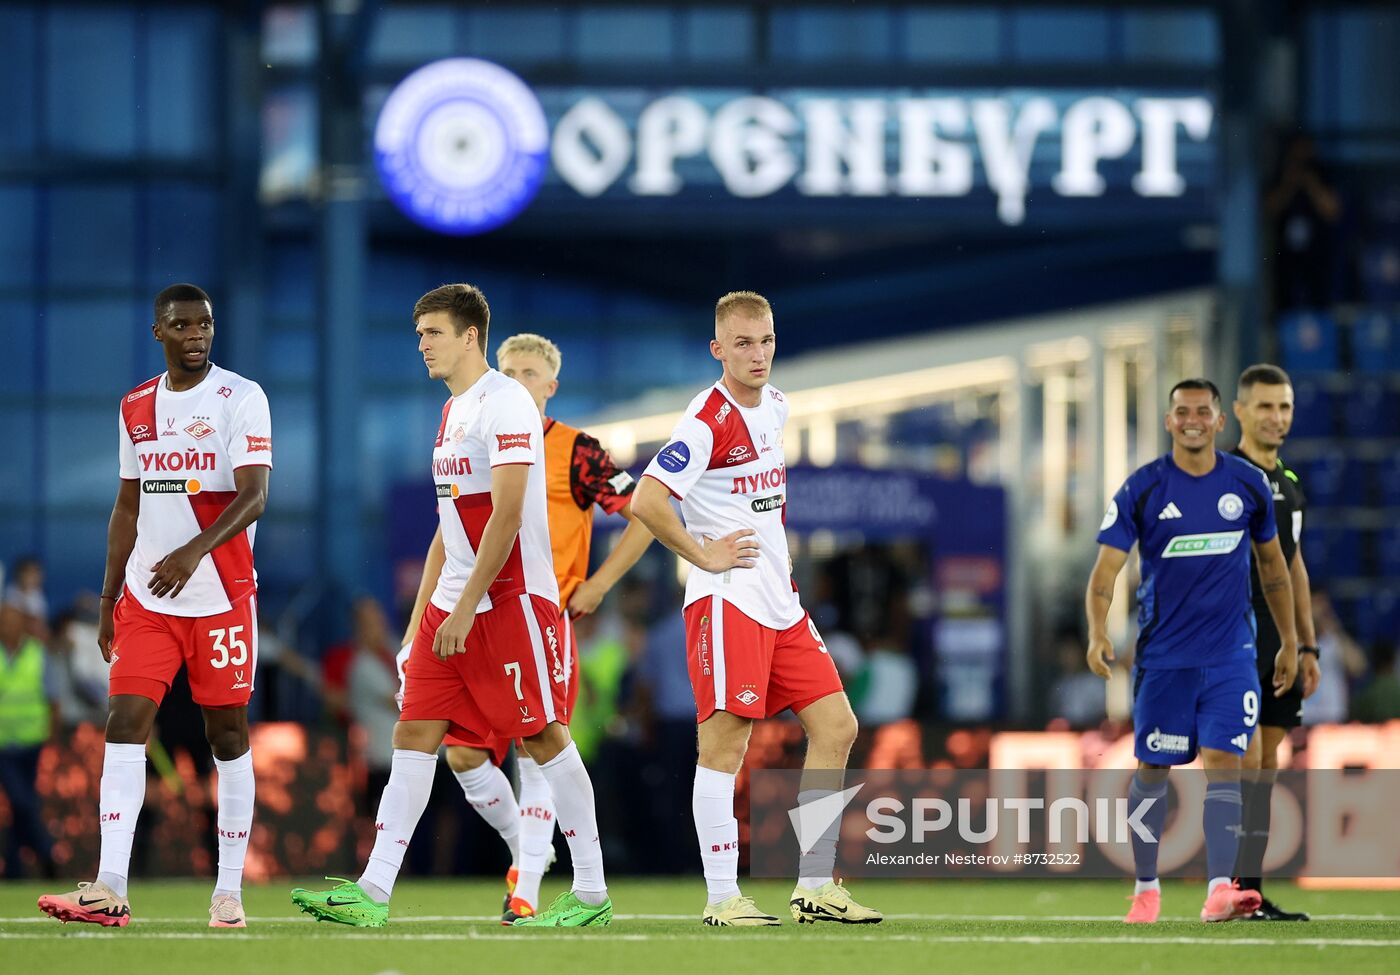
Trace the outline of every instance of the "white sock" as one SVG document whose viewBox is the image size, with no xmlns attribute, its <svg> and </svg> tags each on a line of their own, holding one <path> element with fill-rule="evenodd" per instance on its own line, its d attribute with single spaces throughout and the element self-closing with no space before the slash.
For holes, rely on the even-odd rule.
<svg viewBox="0 0 1400 975">
<path fill-rule="evenodd" d="M 693 789 L 692 807 L 710 904 L 718 904 L 741 893 L 737 881 L 739 856 L 738 825 L 734 812 L 735 775 L 697 766 Z"/>
<path fill-rule="evenodd" d="M 382 795 L 375 823 L 376 838 L 368 863 L 359 881 L 362 887 L 369 885 L 382 895 L 385 903 L 390 897 L 409 842 L 430 797 L 437 760 L 437 755 L 396 748 L 393 752 L 390 778 Z"/>
<path fill-rule="evenodd" d="M 586 904 L 601 904 L 608 898 L 596 815 L 594 793 L 590 778 L 574 743 L 570 742 L 557 756 L 539 767 L 550 788 L 557 808 L 557 820 L 569 846 L 574 874 L 572 889 L 575 895 Z"/>
<path fill-rule="evenodd" d="M 136 824 L 144 799 L 146 787 L 146 763 L 145 744 L 105 743 L 99 803 L 101 839 L 101 854 L 97 880 L 111 888 L 118 896 L 126 897 L 129 865 Z"/>
<path fill-rule="evenodd" d="M 215 760 L 217 771 L 217 823 L 219 854 L 218 877 L 214 896 L 228 895 L 240 896 L 243 870 L 254 813 L 255 785 L 252 757 L 250 750 L 239 757 L 228 761 Z"/>
<path fill-rule="evenodd" d="M 1135 885 L 1134 893 L 1135 895 L 1150 891 L 1160 891 L 1161 887 L 1159 878 L 1151 880 L 1136 880 Z"/>
<path fill-rule="evenodd" d="M 512 865 L 518 867 L 520 856 L 519 832 L 520 828 L 520 813 L 511 783 L 498 766 L 488 761 L 476 768 L 454 774 L 467 800 L 482 818 L 495 829 L 510 849 Z"/>
<path fill-rule="evenodd" d="M 549 856 L 552 851 L 556 820 L 554 802 L 548 783 L 536 762 L 522 753 L 516 756 L 520 780 L 519 811 L 520 816 L 518 877 L 515 895 L 533 906 L 539 906 L 539 891 L 543 876 L 548 870 Z"/>
<path fill-rule="evenodd" d="M 837 841 L 843 816 L 838 816 L 828 826 L 811 850 L 799 856 L 799 868 L 801 875 L 798 879 L 798 886 L 815 891 L 833 880 Z M 799 806 L 833 795 L 833 789 L 809 789 L 799 792 L 798 799 Z"/>
<path fill-rule="evenodd" d="M 1224 884 L 1227 886 L 1233 886 L 1233 879 L 1229 877 L 1216 877 L 1209 880 L 1207 886 L 1207 897 L 1215 889 L 1217 885 Z"/>
</svg>

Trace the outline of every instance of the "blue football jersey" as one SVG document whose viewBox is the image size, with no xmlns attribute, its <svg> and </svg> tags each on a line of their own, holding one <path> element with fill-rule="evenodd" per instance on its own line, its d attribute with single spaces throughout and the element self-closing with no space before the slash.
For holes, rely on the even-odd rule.
<svg viewBox="0 0 1400 975">
<path fill-rule="evenodd" d="M 1248 462 L 1216 450 L 1214 469 L 1199 478 L 1183 471 L 1174 462 L 1170 453 L 1134 471 L 1115 495 L 1102 522 L 1098 542 L 1127 551 L 1137 542 L 1141 558 L 1141 583 L 1137 591 L 1139 606 L 1136 665 L 1148 669 L 1200 667 L 1255 655 L 1255 622 L 1251 601 L 1251 541 L 1265 543 L 1277 534 L 1271 490 L 1265 474 Z"/>
</svg>

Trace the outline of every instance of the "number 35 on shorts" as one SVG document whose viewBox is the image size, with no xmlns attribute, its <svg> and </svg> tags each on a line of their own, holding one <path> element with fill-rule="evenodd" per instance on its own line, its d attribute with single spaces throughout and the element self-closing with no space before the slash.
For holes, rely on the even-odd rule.
<svg viewBox="0 0 1400 975">
<path fill-rule="evenodd" d="M 248 663 L 248 649 L 246 641 L 241 636 L 246 628 L 242 624 L 223 628 L 211 629 L 208 634 L 211 642 L 212 656 L 209 661 L 210 666 L 217 670 L 230 666 L 241 667 Z"/>
</svg>

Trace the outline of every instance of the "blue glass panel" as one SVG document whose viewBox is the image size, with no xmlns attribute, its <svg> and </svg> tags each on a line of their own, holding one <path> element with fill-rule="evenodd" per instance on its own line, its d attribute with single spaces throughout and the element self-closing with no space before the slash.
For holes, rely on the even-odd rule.
<svg viewBox="0 0 1400 975">
<path fill-rule="evenodd" d="M 136 37 L 133 14 L 129 10 L 104 6 L 51 7 L 45 18 L 45 43 L 50 54 L 44 66 L 47 86 L 45 128 L 47 144 L 56 151 L 111 157 L 130 156 L 136 149 Z"/>
<path fill-rule="evenodd" d="M 277 324 L 263 328 L 264 353 L 263 357 L 268 381 L 282 380 L 305 381 L 318 362 L 317 341 L 314 332 L 308 328 L 290 329 Z"/>
<path fill-rule="evenodd" d="M 148 253 L 146 269 L 146 286 L 153 294 L 173 282 L 188 281 L 209 288 L 219 275 L 220 229 L 220 199 L 217 191 L 195 184 L 159 183 L 157 188 L 146 194 L 143 201 L 147 207 L 147 230 Z"/>
<path fill-rule="evenodd" d="M 561 59 L 565 50 L 563 14 L 556 9 L 522 7 L 514 9 L 501 9 L 474 11 L 467 14 L 471 50 L 477 56 L 508 63 Z"/>
<path fill-rule="evenodd" d="M 0 187 L 0 285 L 32 286 L 35 275 L 34 257 L 35 243 L 34 215 L 35 211 L 35 191 L 27 185 L 8 184 Z"/>
<path fill-rule="evenodd" d="M 577 16 L 576 54 L 581 61 L 657 61 L 672 58 L 676 54 L 672 15 L 666 10 L 643 7 L 624 7 L 605 9 L 582 9 Z"/>
<path fill-rule="evenodd" d="M 269 65 L 307 65 L 315 60 L 319 47 L 315 10 L 308 4 L 282 4 L 266 8 L 263 14 L 262 36 L 262 60 Z"/>
<path fill-rule="evenodd" d="M 1049 9 L 1012 13 L 1013 54 L 1018 60 L 1044 62 L 1077 62 L 1102 61 L 1108 57 L 1109 22 L 1108 13 L 1088 10 L 1060 10 Z"/>
<path fill-rule="evenodd" d="M 370 46 L 370 57 L 373 62 L 384 63 L 423 62 L 449 56 L 455 52 L 454 11 L 450 5 L 386 6 L 377 14 Z"/>
<path fill-rule="evenodd" d="M 0 117 L 6 121 L 0 128 L 0 152 L 28 155 L 34 151 L 37 135 L 36 103 L 35 98 L 37 87 L 36 54 L 37 20 L 31 7 L 0 8 Z"/>
<path fill-rule="evenodd" d="M 40 388 L 36 374 L 34 352 L 42 332 L 42 325 L 34 302 L 27 299 L 0 299 L 0 348 L 6 350 L 0 373 L 0 385 L 7 393 L 28 393 Z"/>
<path fill-rule="evenodd" d="M 101 585 L 105 563 L 106 534 L 112 503 L 117 487 L 117 477 L 114 467 L 101 483 L 101 491 L 92 493 L 92 510 L 74 512 L 64 511 L 61 516 L 49 516 L 43 523 L 41 547 L 46 573 L 46 590 L 54 608 L 66 607 L 79 591 L 95 592 Z M 85 646 L 84 651 L 95 650 Z"/>
<path fill-rule="evenodd" d="M 45 376 L 48 389 L 53 393 L 71 392 L 86 395 L 111 395 L 114 411 L 118 397 L 131 387 L 136 332 L 149 329 L 149 312 L 137 318 L 135 302 L 128 299 L 75 299 L 55 298 L 48 303 L 43 330 L 45 346 Z"/>
<path fill-rule="evenodd" d="M 12 560 L 37 549 L 38 539 L 37 523 L 33 516 L 28 513 L 15 515 L 11 514 L 0 515 L 0 563 L 8 563 Z"/>
<path fill-rule="evenodd" d="M 1219 33 L 1217 20 L 1211 12 L 1203 10 L 1163 11 L 1127 10 L 1122 13 L 1123 47 L 1125 58 L 1130 61 L 1183 63 L 1204 65 L 1215 63 L 1219 57 Z"/>
<path fill-rule="evenodd" d="M 0 423 L 4 425 L 6 442 L 5 464 L 0 464 L 0 503 L 7 505 L 36 504 L 35 454 L 37 410 L 32 406 L 6 405 L 0 408 Z M 4 547 L 0 544 L 0 561 L 4 556 Z M 5 383 L 8 389 L 8 376 Z"/>
<path fill-rule="evenodd" d="M 1400 14 L 1376 8 L 1366 8 L 1338 14 L 1338 55 L 1337 73 L 1339 85 L 1338 118 L 1331 121 L 1345 128 L 1395 127 L 1400 122 L 1400 61 L 1395 56 L 1400 47 Z"/>
<path fill-rule="evenodd" d="M 1001 52 L 1001 17 L 996 12 L 970 9 L 939 9 L 910 11 L 907 16 L 907 28 L 903 43 L 910 60 L 950 63 L 990 63 L 998 60 Z"/>
<path fill-rule="evenodd" d="M 119 394 L 113 394 L 110 408 L 85 406 L 46 405 L 43 415 L 42 434 L 45 447 L 44 455 L 45 503 L 49 505 L 106 505 L 109 509 L 119 481 L 118 450 Z"/>
<path fill-rule="evenodd" d="M 771 44 L 773 57 L 782 60 L 811 61 L 840 60 L 878 60 L 890 57 L 893 37 L 891 15 L 886 8 L 864 6 L 858 11 L 818 9 L 773 12 Z"/>
<path fill-rule="evenodd" d="M 51 190 L 48 226 L 50 276 L 53 285 L 68 287 L 135 287 L 135 200 L 133 190 L 123 187 L 62 184 Z"/>
<path fill-rule="evenodd" d="M 741 8 L 721 8 L 689 11 L 684 14 L 685 54 L 689 60 L 704 62 L 727 62 L 746 61 L 754 55 L 754 24 L 749 12 Z"/>
<path fill-rule="evenodd" d="M 267 390 L 274 433 L 274 468 L 270 478 L 269 497 L 274 498 L 279 514 L 314 511 L 322 503 L 331 503 L 331 499 L 318 499 L 318 485 L 317 466 L 319 454 L 315 426 L 316 408 L 313 394 L 309 392 L 293 392 L 281 387 Z"/>
<path fill-rule="evenodd" d="M 140 112 L 143 147 L 146 152 L 161 158 L 195 159 L 211 157 L 219 147 L 218 121 L 222 115 L 215 83 L 218 76 L 217 62 L 222 52 L 216 13 L 211 10 L 154 10 L 147 15 L 144 49 L 146 60 Z"/>
<path fill-rule="evenodd" d="M 275 243 L 266 249 L 266 274 L 268 315 L 270 320 L 297 319 L 308 321 L 313 317 L 316 282 L 316 269 L 310 247 L 304 243 Z"/>
</svg>

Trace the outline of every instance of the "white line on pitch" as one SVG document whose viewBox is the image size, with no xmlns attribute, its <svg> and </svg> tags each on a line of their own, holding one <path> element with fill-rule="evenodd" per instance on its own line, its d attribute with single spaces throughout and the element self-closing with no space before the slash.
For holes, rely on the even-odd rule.
<svg viewBox="0 0 1400 975">
<path fill-rule="evenodd" d="M 851 942 L 904 942 L 940 944 L 1113 945 L 1173 945 L 1250 948 L 1307 946 L 1316 947 L 1400 948 L 1400 939 L 1308 938 L 1278 940 L 1259 938 L 1169 937 L 1017 936 L 928 935 L 894 933 L 834 935 L 804 932 L 800 934 L 775 932 L 757 937 L 790 942 L 804 941 Z M 468 930 L 460 933 L 418 933 L 394 934 L 353 931 L 319 936 L 326 940 L 406 942 L 450 942 L 500 940 L 519 945 L 530 943 L 559 944 L 558 938 L 541 939 L 502 932 Z M 135 936 L 140 940 L 201 941 L 206 940 L 261 941 L 283 941 L 284 935 L 230 931 L 218 932 L 156 932 Z M 691 934 L 636 934 L 610 933 L 597 939 L 601 942 L 714 941 L 716 933 L 697 933 Z M 0 932 L 0 940 L 53 940 L 53 933 Z M 67 939 L 122 938 L 119 934 L 100 931 L 81 931 L 63 934 Z"/>
<path fill-rule="evenodd" d="M 885 915 L 887 920 L 1018 923 L 1033 922 L 1096 922 L 1121 921 L 1120 915 L 923 914 L 899 913 Z M 469 923 L 499 921 L 499 915 L 409 915 L 393 918 L 391 924 L 462 922 Z M 1400 921 L 1400 915 L 1374 914 L 1313 914 L 1314 921 Z M 673 921 L 698 920 L 695 914 L 638 914 L 615 914 L 616 920 Z M 246 918 L 250 924 L 315 923 L 309 916 L 280 915 Z M 132 919 L 132 924 L 191 923 L 202 919 L 195 916 L 183 917 L 138 917 Z M 40 914 L 0 918 L 0 925 L 50 923 L 52 919 Z M 1166 916 L 1163 920 L 1196 920 L 1184 915 L 1180 917 Z"/>
</svg>

